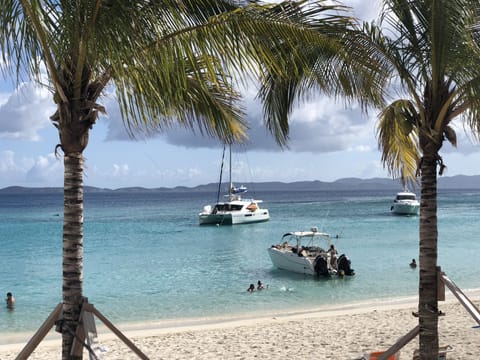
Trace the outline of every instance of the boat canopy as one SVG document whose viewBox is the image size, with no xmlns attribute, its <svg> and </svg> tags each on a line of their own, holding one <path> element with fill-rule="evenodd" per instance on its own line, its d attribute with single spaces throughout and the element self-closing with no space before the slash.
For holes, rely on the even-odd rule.
<svg viewBox="0 0 480 360">
<path fill-rule="evenodd" d="M 249 190 L 243 185 L 239 187 L 238 188 L 234 186 L 231 187 L 230 192 L 233 194 L 241 194 L 246 192 Z"/>
<path fill-rule="evenodd" d="M 330 234 L 316 231 L 298 231 L 296 232 L 291 232 L 285 233 L 282 237 L 282 239 L 288 236 L 303 237 L 312 237 L 316 236 L 321 237 L 330 237 Z"/>
</svg>

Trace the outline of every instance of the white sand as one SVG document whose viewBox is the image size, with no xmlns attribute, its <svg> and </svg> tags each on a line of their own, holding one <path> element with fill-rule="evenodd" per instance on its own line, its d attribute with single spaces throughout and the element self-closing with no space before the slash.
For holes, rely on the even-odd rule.
<svg viewBox="0 0 480 360">
<path fill-rule="evenodd" d="M 418 318 L 411 315 L 416 309 L 416 298 L 391 301 L 324 308 L 295 313 L 271 314 L 253 318 L 230 318 L 200 319 L 188 321 L 165 321 L 154 323 L 118 326 L 121 331 L 131 340 L 151 359 L 189 359 L 281 359 L 350 360 L 357 359 L 372 351 L 385 350 L 418 324 Z M 448 295 L 447 302 L 439 302 L 439 307 L 446 315 L 439 318 L 440 345 L 450 345 L 455 349 L 447 355 L 447 359 L 476 360 L 480 359 L 480 328 L 472 328 L 477 325 L 466 310 L 452 297 Z M 99 348 L 96 352 L 100 360 L 120 360 L 139 359 L 128 347 L 110 332 L 100 327 L 97 319 L 99 331 Z M 30 359 L 48 360 L 61 358 L 59 335 L 52 330 L 49 335 L 50 339 L 45 339 L 31 356 Z M 11 343 L 7 345 L 0 345 L 0 359 L 4 360 L 15 359 L 25 344 L 26 340 L 21 343 Z M 413 352 L 418 346 L 418 337 L 402 349 L 400 355 L 401 360 L 412 359 Z M 467 293 L 478 307 L 479 292 Z M 84 352 L 84 359 L 88 359 L 88 353 Z"/>
</svg>

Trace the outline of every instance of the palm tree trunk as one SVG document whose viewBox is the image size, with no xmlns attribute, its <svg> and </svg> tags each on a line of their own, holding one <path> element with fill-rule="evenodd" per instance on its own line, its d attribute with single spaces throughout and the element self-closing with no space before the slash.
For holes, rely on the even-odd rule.
<svg viewBox="0 0 480 360">
<path fill-rule="evenodd" d="M 421 201 L 419 235 L 420 240 L 419 249 L 419 318 L 419 324 L 420 332 L 419 336 L 420 348 L 420 360 L 438 360 L 438 316 L 437 283 L 437 240 L 438 236 L 437 221 L 437 178 L 436 174 L 437 164 L 437 156 L 431 156 L 428 157 L 424 156 L 421 167 Z"/>
<path fill-rule="evenodd" d="M 71 332 L 75 332 L 78 324 L 83 294 L 82 295 L 83 281 L 83 156 L 80 152 L 76 153 L 65 154 L 64 161 L 64 213 L 63 236 L 63 319 L 64 321 L 62 331 L 62 360 L 73 360 L 82 359 L 82 356 L 79 357 L 70 355 L 74 337 Z"/>
</svg>

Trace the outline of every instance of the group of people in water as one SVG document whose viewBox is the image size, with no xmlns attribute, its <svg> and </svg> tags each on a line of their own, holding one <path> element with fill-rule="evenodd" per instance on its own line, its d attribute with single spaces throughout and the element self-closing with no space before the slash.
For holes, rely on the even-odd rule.
<svg viewBox="0 0 480 360">
<path fill-rule="evenodd" d="M 268 288 L 268 284 L 265 288 L 264 286 L 260 280 L 258 280 L 257 284 L 257 288 L 253 283 L 247 288 L 247 292 L 249 292 L 251 293 L 257 290 L 258 291 L 262 290 L 266 288 Z"/>
</svg>

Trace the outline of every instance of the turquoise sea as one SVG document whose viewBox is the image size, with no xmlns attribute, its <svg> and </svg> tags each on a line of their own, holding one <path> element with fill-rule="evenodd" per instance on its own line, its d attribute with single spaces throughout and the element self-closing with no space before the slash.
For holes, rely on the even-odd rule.
<svg viewBox="0 0 480 360">
<path fill-rule="evenodd" d="M 197 216 L 203 205 L 214 202 L 216 194 L 201 192 L 86 192 L 85 197 L 84 256 L 84 293 L 95 306 L 114 323 L 230 315 L 281 310 L 301 310 L 329 305 L 416 295 L 418 285 L 418 270 L 412 270 L 408 265 L 413 257 L 418 259 L 418 218 L 390 215 L 390 207 L 395 191 L 380 191 L 322 192 L 271 192 L 253 195 L 264 200 L 264 206 L 270 210 L 271 220 L 265 223 L 231 226 L 199 226 Z M 63 194 L 38 194 L 0 194 L 0 294 L 13 293 L 17 301 L 13 312 L 2 306 L 0 310 L 0 332 L 34 332 L 61 300 L 61 278 Z M 480 244 L 480 190 L 439 190 L 438 199 L 439 246 L 439 266 L 463 289 L 480 288 L 479 266 Z M 334 241 L 340 252 L 348 255 L 356 272 L 355 277 L 322 279 L 288 273 L 272 267 L 266 249 L 279 241 L 284 232 L 309 229 L 313 226 L 340 237 Z M 270 286 L 267 290 L 250 294 L 246 292 L 248 285 L 258 280 Z"/>
</svg>

